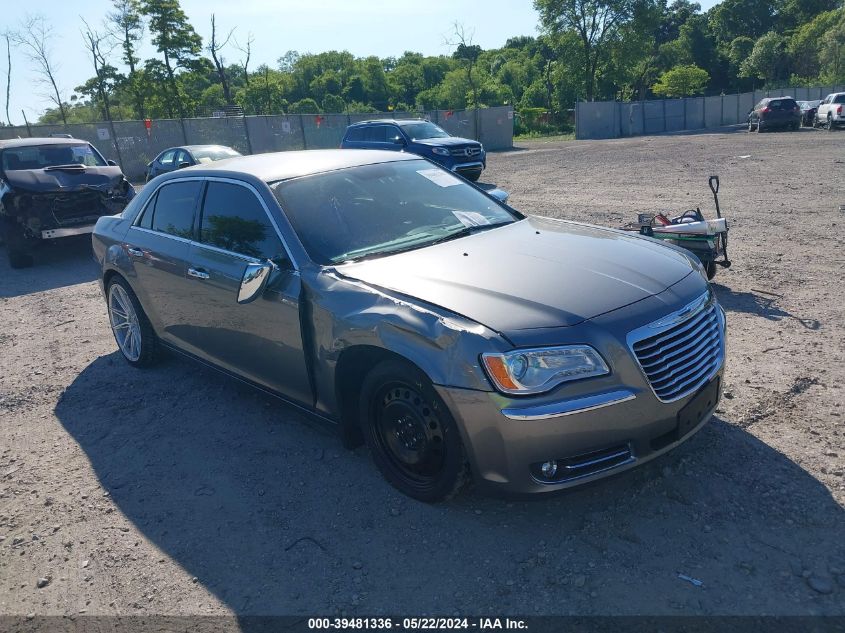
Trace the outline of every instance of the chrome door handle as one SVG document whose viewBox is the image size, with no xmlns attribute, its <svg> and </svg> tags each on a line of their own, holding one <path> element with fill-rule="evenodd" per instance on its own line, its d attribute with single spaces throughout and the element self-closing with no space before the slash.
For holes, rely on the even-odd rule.
<svg viewBox="0 0 845 633">
<path fill-rule="evenodd" d="M 188 268 L 187 275 L 199 279 L 209 279 L 210 275 L 202 269 Z"/>
<path fill-rule="evenodd" d="M 143 257 L 144 253 L 142 249 L 132 247 L 128 247 L 127 250 L 128 254 L 134 256 L 139 257 Z"/>
</svg>

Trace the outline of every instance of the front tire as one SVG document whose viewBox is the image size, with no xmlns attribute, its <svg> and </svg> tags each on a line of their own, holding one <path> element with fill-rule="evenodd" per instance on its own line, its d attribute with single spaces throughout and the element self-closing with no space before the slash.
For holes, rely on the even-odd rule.
<svg viewBox="0 0 845 633">
<path fill-rule="evenodd" d="M 363 434 L 376 465 L 386 480 L 405 495 L 426 502 L 438 502 L 456 494 L 469 482 L 469 471 L 458 429 L 454 419 L 426 376 L 408 363 L 390 360 L 380 363 L 367 375 L 362 386 L 359 411 Z"/>
<path fill-rule="evenodd" d="M 0 231 L 7 250 L 7 255 L 10 267 L 14 269 L 21 269 L 33 266 L 34 261 L 30 251 L 30 245 L 20 225 L 8 219 L 4 219 L 0 225 Z"/>
<path fill-rule="evenodd" d="M 123 278 L 116 276 L 110 280 L 107 289 L 107 301 L 109 320 L 118 348 L 126 361 L 132 366 L 140 368 L 152 365 L 158 359 L 157 339 L 152 327 L 135 294 Z"/>
</svg>

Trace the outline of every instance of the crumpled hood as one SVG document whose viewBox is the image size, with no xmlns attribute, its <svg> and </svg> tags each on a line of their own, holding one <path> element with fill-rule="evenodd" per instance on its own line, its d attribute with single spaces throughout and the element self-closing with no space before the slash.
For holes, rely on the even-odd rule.
<svg viewBox="0 0 845 633">
<path fill-rule="evenodd" d="M 24 190 L 35 193 L 69 192 L 93 188 L 108 192 L 121 183 L 123 179 L 121 168 L 114 166 L 87 167 L 83 169 L 63 170 L 10 170 L 5 172 L 4 179 L 13 190 Z"/>
<path fill-rule="evenodd" d="M 530 217 L 513 224 L 429 247 L 381 258 L 338 266 L 337 271 L 343 275 L 448 309 L 504 334 L 518 330 L 571 326 L 662 292 L 695 271 L 690 260 L 681 252 L 647 239 L 617 231 L 546 218 Z"/>
<path fill-rule="evenodd" d="M 445 137 L 443 138 L 415 139 L 413 142 L 417 144 L 432 146 L 463 146 L 465 145 L 480 146 L 479 142 L 474 140 L 458 137 Z"/>
</svg>

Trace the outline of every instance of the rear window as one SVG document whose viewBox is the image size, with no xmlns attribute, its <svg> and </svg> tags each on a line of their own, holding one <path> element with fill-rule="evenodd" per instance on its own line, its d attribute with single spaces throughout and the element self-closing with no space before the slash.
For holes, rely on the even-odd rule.
<svg viewBox="0 0 845 633">
<path fill-rule="evenodd" d="M 845 103 L 845 94 L 840 94 L 834 98 L 833 103 L 835 103 L 840 104 Z"/>
<path fill-rule="evenodd" d="M 768 103 L 768 107 L 773 110 L 791 110 L 797 108 L 797 103 L 792 99 L 774 99 Z"/>
</svg>

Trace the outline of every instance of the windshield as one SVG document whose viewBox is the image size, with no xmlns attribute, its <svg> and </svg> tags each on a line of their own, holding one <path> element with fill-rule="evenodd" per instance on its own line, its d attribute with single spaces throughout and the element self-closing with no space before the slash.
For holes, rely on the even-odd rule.
<svg viewBox="0 0 845 633">
<path fill-rule="evenodd" d="M 327 265 L 414 249 L 516 221 L 521 217 L 448 172 L 423 160 L 408 160 L 350 168 L 269 184 L 309 255 L 316 262 Z"/>
<path fill-rule="evenodd" d="M 431 122 L 419 122 L 421 123 L 405 124 L 401 126 L 403 130 L 411 140 L 437 138 L 446 138 L 450 136 L 449 134 Z"/>
<path fill-rule="evenodd" d="M 82 145 L 78 144 L 51 144 L 8 148 L 2 152 L 2 167 L 3 171 L 28 170 L 35 170 L 66 165 L 103 166 L 108 165 L 100 154 L 89 144 Z"/>
<path fill-rule="evenodd" d="M 214 146 L 216 147 L 197 148 L 192 150 L 192 153 L 195 159 L 198 163 L 207 163 L 229 158 L 241 156 L 240 153 L 231 148 L 223 146 Z"/>
</svg>

